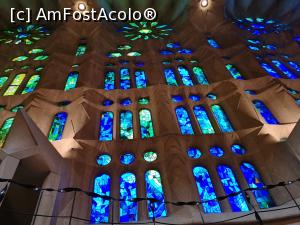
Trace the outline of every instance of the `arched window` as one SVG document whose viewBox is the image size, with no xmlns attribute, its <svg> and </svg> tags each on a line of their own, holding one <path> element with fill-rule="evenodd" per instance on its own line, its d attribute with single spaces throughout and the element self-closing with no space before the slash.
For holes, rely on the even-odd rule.
<svg viewBox="0 0 300 225">
<path fill-rule="evenodd" d="M 176 76 L 173 69 L 169 68 L 166 68 L 165 70 L 164 68 L 164 72 L 166 83 L 171 86 L 178 86 L 177 79 L 176 81 Z"/>
<path fill-rule="evenodd" d="M 96 197 L 92 199 L 91 217 L 89 221 L 93 224 L 102 223 L 100 222 L 107 223 L 109 220 L 109 209 L 110 201 L 106 199 L 104 199 L 100 197 Z M 105 196 L 110 196 L 110 190 L 111 180 L 109 175 L 103 174 L 95 178 L 94 185 L 94 192 L 100 195 Z"/>
<path fill-rule="evenodd" d="M 215 118 L 222 132 L 226 133 L 227 132 L 233 132 L 234 130 L 227 116 L 224 111 L 221 107 L 222 106 L 217 105 L 213 105 L 211 108 Z"/>
<path fill-rule="evenodd" d="M 281 78 L 281 76 L 268 64 L 264 62 L 260 62 L 261 67 L 271 76 L 275 78 Z"/>
<path fill-rule="evenodd" d="M 195 167 L 193 170 L 193 174 L 197 185 L 198 191 L 200 198 L 201 201 L 207 201 L 209 202 L 202 203 L 204 213 L 220 213 L 221 209 L 219 204 L 217 200 L 212 200 L 217 198 L 215 193 L 211 179 L 209 174 L 207 170 L 203 167 Z M 211 200 L 213 201 L 208 201 Z"/>
<path fill-rule="evenodd" d="M 254 166 L 249 163 L 243 162 L 240 167 L 243 174 L 250 188 L 263 188 L 264 184 L 259 174 L 256 170 Z M 263 209 L 269 208 L 274 206 L 274 204 L 267 190 L 263 189 L 259 189 L 261 190 L 253 190 L 252 192 L 260 208 Z"/>
<path fill-rule="evenodd" d="M 126 90 L 131 88 L 131 83 L 130 72 L 128 68 L 124 68 L 120 69 L 120 89 Z"/>
<path fill-rule="evenodd" d="M 193 135 L 194 133 L 194 132 L 189 115 L 187 111 L 184 107 L 180 106 L 181 107 L 177 107 L 175 111 L 176 111 L 177 120 L 182 134 L 185 135 Z"/>
<path fill-rule="evenodd" d="M 40 75 L 35 75 L 31 76 L 31 77 L 27 83 L 25 88 L 22 92 L 22 94 L 25 94 L 33 92 L 36 88 L 40 79 Z"/>
<path fill-rule="evenodd" d="M 277 60 L 272 60 L 273 65 L 283 72 L 284 75 L 289 79 L 297 79 L 297 76 L 288 69 L 281 61 Z"/>
<path fill-rule="evenodd" d="M 133 115 L 131 111 L 122 111 L 120 114 L 120 138 L 123 140 L 132 140 L 134 136 L 133 133 Z"/>
<path fill-rule="evenodd" d="M 227 64 L 226 67 L 227 69 L 230 73 L 234 79 L 244 80 L 243 76 L 241 74 L 237 69 L 236 67 L 235 67 L 231 64 Z"/>
<path fill-rule="evenodd" d="M 81 56 L 85 54 L 87 50 L 87 48 L 86 44 L 80 44 L 77 49 L 76 51 L 76 55 L 77 57 Z"/>
<path fill-rule="evenodd" d="M 203 68 L 197 67 L 193 67 L 193 72 L 199 84 L 204 85 L 209 85 L 209 83 L 205 74 L 203 70 L 201 69 Z"/>
<path fill-rule="evenodd" d="M 154 210 L 153 211 L 151 205 L 149 200 L 148 202 L 148 214 L 150 218 L 154 218 L 153 217 L 157 218 L 167 216 L 167 211 L 166 206 L 164 202 L 164 194 L 161 179 L 160 173 L 158 171 L 152 170 L 148 170 L 145 175 L 146 189 L 146 197 L 155 199 L 159 202 L 154 202 L 153 205 Z"/>
<path fill-rule="evenodd" d="M 65 87 L 65 91 L 66 91 L 76 88 L 77 83 L 79 75 L 79 72 L 75 71 L 73 71 L 69 73 L 67 81 Z"/>
<path fill-rule="evenodd" d="M 68 115 L 66 112 L 58 112 L 54 117 L 53 124 L 52 122 L 51 128 L 49 133 L 48 138 L 50 141 L 54 141 L 61 140 L 62 138 L 63 133 L 67 119 Z"/>
<path fill-rule="evenodd" d="M 106 90 L 114 90 L 115 88 L 115 72 L 113 71 L 109 71 L 105 73 L 104 88 Z"/>
<path fill-rule="evenodd" d="M 181 65 L 179 66 L 178 67 L 178 72 L 181 77 L 182 81 L 185 86 L 192 86 L 194 85 L 192 79 L 191 80 L 190 74 L 188 70 L 185 66 Z"/>
<path fill-rule="evenodd" d="M 15 118 L 8 118 L 10 119 L 6 119 L 2 125 L 1 129 L 0 130 L 0 147 L 1 149 L 4 145 L 6 139 L 8 135 L 12 125 L 13 125 L 14 119 Z"/>
<path fill-rule="evenodd" d="M 14 95 L 17 91 L 19 87 L 22 83 L 22 82 L 24 79 L 26 75 L 27 74 L 20 74 L 16 75 L 14 79 L 10 85 L 7 89 L 4 94 L 4 96 L 10 96 Z"/>
<path fill-rule="evenodd" d="M 214 134 L 215 132 L 210 120 L 204 107 L 202 106 L 194 106 L 194 113 L 197 119 L 199 125 L 203 134 Z"/>
<path fill-rule="evenodd" d="M 113 139 L 113 124 L 114 114 L 111 112 L 103 112 L 101 117 L 100 126 L 100 135 L 99 140 L 102 141 L 112 141 Z"/>
<path fill-rule="evenodd" d="M 143 139 L 147 138 L 151 138 L 154 137 L 154 129 L 151 114 L 150 110 L 145 109 L 141 109 L 139 113 L 139 120 L 140 124 L 141 138 Z"/>
<path fill-rule="evenodd" d="M 264 119 L 268 124 L 275 124 L 273 125 L 279 124 L 278 120 L 276 119 L 272 113 L 262 101 L 258 100 L 254 100 L 253 103 L 257 111 L 259 111 L 259 112 Z"/>
<path fill-rule="evenodd" d="M 138 220 L 138 209 L 137 202 L 132 201 L 128 201 L 137 197 L 136 180 L 136 178 L 134 174 L 130 173 L 123 173 L 125 174 L 121 175 L 120 182 L 120 199 L 126 200 L 120 202 L 120 222 L 123 223 L 130 222 L 134 222 Z"/>
<path fill-rule="evenodd" d="M 145 72 L 142 70 L 137 70 L 135 71 L 135 75 L 136 87 L 139 88 L 146 88 L 147 86 L 147 80 Z"/>
<path fill-rule="evenodd" d="M 232 170 L 227 166 L 221 165 L 217 167 L 217 170 L 226 195 L 230 195 L 234 193 L 240 192 L 241 190 Z M 249 211 L 249 209 L 242 193 L 239 194 L 234 196 L 230 196 L 228 199 L 230 204 L 233 211 L 234 212 L 240 212 Z"/>
<path fill-rule="evenodd" d="M 8 79 L 8 77 L 0 77 L 0 90 L 2 88 Z"/>
</svg>

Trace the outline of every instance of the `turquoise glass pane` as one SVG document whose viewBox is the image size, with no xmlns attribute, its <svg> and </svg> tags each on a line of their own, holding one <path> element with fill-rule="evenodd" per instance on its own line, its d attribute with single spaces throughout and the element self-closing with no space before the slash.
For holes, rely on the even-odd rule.
<svg viewBox="0 0 300 225">
<path fill-rule="evenodd" d="M 140 109 L 139 116 L 140 127 L 141 137 L 142 139 L 149 138 L 155 137 L 154 136 L 154 131 L 153 124 L 152 120 L 151 113 L 150 111 L 146 109 L 142 109 L 141 111 Z"/>
<path fill-rule="evenodd" d="M 200 200 L 205 203 L 202 203 L 204 213 L 221 213 L 221 209 L 219 204 L 217 200 L 212 200 L 217 198 L 215 193 L 213 185 L 209 174 L 207 170 L 203 167 L 195 167 L 193 170 L 193 174 L 196 182 L 198 191 L 200 198 Z"/>
<path fill-rule="evenodd" d="M 10 118 L 6 120 L 5 120 L 0 130 L 0 147 L 1 149 L 4 145 L 6 139 L 13 124 L 14 120 L 14 118 Z"/>
<path fill-rule="evenodd" d="M 234 130 L 227 116 L 222 108 L 218 105 L 214 105 L 211 107 L 214 117 L 215 117 L 218 124 L 222 132 L 226 133 L 229 132 L 233 132 Z"/>
<path fill-rule="evenodd" d="M 156 217 L 155 218 L 163 217 L 167 216 L 167 211 L 166 206 L 164 202 L 164 194 L 161 179 L 160 173 L 154 170 L 148 170 L 145 175 L 146 189 L 146 197 L 148 198 L 152 198 L 157 200 L 160 202 L 154 202 L 153 205 L 154 210 L 153 211 L 151 205 L 149 200 L 148 202 L 148 214 L 150 218 Z"/>
<path fill-rule="evenodd" d="M 297 79 L 297 76 L 288 69 L 281 61 L 277 60 L 272 60 L 273 65 L 283 72 L 284 75 L 289 79 Z"/>
<path fill-rule="evenodd" d="M 214 128 L 213 127 L 206 111 L 204 107 L 202 106 L 196 106 L 192 109 L 194 109 L 194 113 L 203 134 L 214 134 L 215 132 Z"/>
<path fill-rule="evenodd" d="M 169 68 L 165 68 L 167 69 L 164 69 L 164 73 L 166 81 L 167 84 L 171 86 L 178 86 L 178 85 L 175 74 L 173 69 Z"/>
<path fill-rule="evenodd" d="M 144 160 L 150 163 L 150 162 L 154 162 L 157 158 L 158 156 L 156 152 L 150 151 L 151 152 L 146 152 L 144 155 Z"/>
<path fill-rule="evenodd" d="M 61 140 L 62 138 L 63 133 L 65 126 L 65 125 L 67 121 L 68 114 L 65 112 L 59 112 L 61 113 L 57 113 L 54 117 L 54 119 L 49 133 L 48 138 L 50 141 L 54 141 Z"/>
<path fill-rule="evenodd" d="M 35 75 L 31 76 L 31 77 L 26 85 L 25 89 L 22 92 L 22 94 L 25 94 L 33 92 L 36 88 L 40 79 L 40 75 Z"/>
<path fill-rule="evenodd" d="M 188 156 L 193 159 L 199 159 L 202 155 L 201 151 L 199 149 L 192 147 L 190 147 L 187 152 Z"/>
<path fill-rule="evenodd" d="M 269 64 L 262 62 L 260 64 L 263 69 L 271 76 L 275 78 L 281 78 L 281 77 Z"/>
<path fill-rule="evenodd" d="M 216 157 L 220 157 L 219 158 L 223 156 L 224 156 L 224 152 L 223 149 L 217 146 L 213 146 L 215 147 L 211 147 L 209 150 L 211 154 L 212 155 Z"/>
<path fill-rule="evenodd" d="M 182 81 L 185 86 L 192 86 L 194 85 L 192 79 L 191 80 L 190 74 L 188 70 L 185 66 L 178 66 L 178 72 L 181 77 Z"/>
<path fill-rule="evenodd" d="M 209 85 L 209 83 L 205 74 L 203 70 L 201 69 L 203 68 L 197 67 L 193 67 L 193 72 L 199 84 L 205 85 Z"/>
<path fill-rule="evenodd" d="M 86 53 L 87 49 L 87 48 L 86 44 L 80 44 L 77 49 L 76 51 L 76 55 L 77 57 L 80 56 L 84 55 Z"/>
<path fill-rule="evenodd" d="M 125 154 L 120 157 L 120 162 L 125 165 L 129 165 L 133 163 L 135 161 L 135 157 L 134 154 L 128 153 Z"/>
<path fill-rule="evenodd" d="M 2 88 L 8 79 L 8 77 L 0 77 L 0 90 Z"/>
<path fill-rule="evenodd" d="M 133 131 L 133 115 L 131 111 L 122 111 L 120 114 L 120 138 L 123 140 L 132 140 L 134 136 Z"/>
<path fill-rule="evenodd" d="M 241 190 L 232 170 L 228 167 L 223 165 L 221 165 L 217 167 L 218 174 L 220 178 L 224 190 L 226 194 L 226 195 L 230 195 L 234 193 L 240 192 Z M 234 196 L 232 196 L 228 197 L 228 200 L 231 206 L 233 212 L 244 212 L 249 211 L 249 209 L 242 193 L 239 194 Z"/>
<path fill-rule="evenodd" d="M 97 159 L 96 160 L 98 165 L 101 166 L 105 166 L 109 164 L 110 164 L 111 160 L 111 156 L 107 154 L 105 154 L 97 156 Z"/>
<path fill-rule="evenodd" d="M 137 70 L 136 72 L 135 70 L 135 75 L 136 87 L 139 88 L 146 88 L 147 86 L 147 80 L 145 72 L 142 70 Z"/>
<path fill-rule="evenodd" d="M 237 69 L 237 68 L 230 64 L 227 64 L 226 67 L 227 69 L 230 73 L 234 79 L 244 80 L 243 76 L 241 74 Z"/>
<path fill-rule="evenodd" d="M 121 174 L 120 183 L 120 198 L 124 201 L 120 201 L 120 222 L 123 223 L 130 222 L 134 222 L 138 220 L 138 209 L 137 202 L 131 201 L 129 201 L 137 197 L 136 178 L 134 174 L 130 173 L 126 173 L 122 175 Z"/>
<path fill-rule="evenodd" d="M 264 119 L 268 124 L 275 125 L 280 123 L 278 121 L 272 113 L 263 102 L 258 100 L 254 100 L 253 103 L 257 111 L 259 111 L 259 112 Z"/>
<path fill-rule="evenodd" d="M 115 88 L 115 72 L 111 71 L 105 73 L 104 88 L 106 90 L 114 90 Z"/>
<path fill-rule="evenodd" d="M 65 91 L 67 91 L 75 88 L 76 87 L 79 74 L 79 72 L 75 71 L 69 73 L 67 81 L 65 87 Z"/>
<path fill-rule="evenodd" d="M 218 49 L 216 48 L 220 48 L 219 44 L 212 38 L 208 38 L 207 40 L 209 45 L 212 47 Z"/>
<path fill-rule="evenodd" d="M 10 111 L 16 113 L 25 107 L 22 105 L 18 105 L 12 108 L 11 109 Z"/>
<path fill-rule="evenodd" d="M 243 146 L 236 144 L 232 145 L 231 148 L 232 152 L 233 152 L 238 155 L 242 155 L 246 154 L 246 150 Z"/>
<path fill-rule="evenodd" d="M 102 141 L 112 141 L 113 139 L 113 122 L 114 116 L 112 112 L 103 112 L 101 117 L 100 126 L 100 135 L 99 140 Z"/>
<path fill-rule="evenodd" d="M 176 113 L 177 119 L 180 129 L 181 133 L 184 135 L 193 135 L 194 133 L 194 132 L 189 115 L 187 111 L 184 107 L 177 107 L 176 109 Z"/>
<path fill-rule="evenodd" d="M 102 198 L 100 197 L 96 197 L 92 199 L 92 204 L 90 222 L 91 224 L 95 224 L 103 222 L 103 223 L 107 223 L 109 220 L 109 211 L 110 201 Z M 102 196 L 110 196 L 110 186 L 111 180 L 109 176 L 105 174 L 103 174 L 95 178 L 94 187 L 94 192 Z"/>
<path fill-rule="evenodd" d="M 242 163 L 241 167 L 240 167 L 243 174 L 250 188 L 263 188 L 264 186 L 264 184 L 260 176 L 254 167 L 254 166 L 249 163 Z M 274 204 L 267 190 L 265 189 L 262 189 L 258 190 L 253 190 L 252 192 L 258 204 L 261 209 L 266 209 L 274 206 Z"/>
<path fill-rule="evenodd" d="M 126 90 L 131 88 L 131 84 L 130 73 L 128 68 L 122 68 L 120 71 L 120 89 Z"/>
</svg>

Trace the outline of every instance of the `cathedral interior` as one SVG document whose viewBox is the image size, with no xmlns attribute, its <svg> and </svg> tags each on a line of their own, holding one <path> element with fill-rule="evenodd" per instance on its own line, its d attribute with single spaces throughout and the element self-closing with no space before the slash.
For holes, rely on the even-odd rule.
<svg viewBox="0 0 300 225">
<path fill-rule="evenodd" d="M 0 0 L 0 212 L 0 225 L 72 225 L 95 224 L 164 224 L 168 225 L 221 224 L 296 225 L 300 223 L 300 90 L 300 0 L 4 0 Z M 155 9 L 157 16 L 156 20 L 84 21 L 18 21 L 11 23 L 11 8 L 19 10 L 31 9 L 33 15 L 37 15 L 40 9 L 61 11 L 65 8 L 71 8 L 82 13 L 91 9 L 103 9 L 107 12 L 118 11 Z"/>
</svg>

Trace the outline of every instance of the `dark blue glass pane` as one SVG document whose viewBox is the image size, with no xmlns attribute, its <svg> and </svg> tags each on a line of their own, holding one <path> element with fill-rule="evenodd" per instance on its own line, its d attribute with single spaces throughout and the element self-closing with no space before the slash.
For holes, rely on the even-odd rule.
<svg viewBox="0 0 300 225">
<path fill-rule="evenodd" d="M 275 66 L 276 67 L 283 72 L 284 75 L 289 79 L 297 79 L 297 76 L 288 69 L 283 63 L 278 60 L 272 60 L 272 62 Z"/>
<path fill-rule="evenodd" d="M 105 73 L 104 88 L 106 90 L 114 90 L 115 88 L 115 72 L 111 71 Z"/>
<path fill-rule="evenodd" d="M 252 51 L 260 51 L 260 48 L 256 46 L 248 45 L 248 48 Z"/>
<path fill-rule="evenodd" d="M 146 64 L 143 62 L 137 61 L 139 62 L 135 62 L 135 66 L 140 67 L 142 67 Z"/>
<path fill-rule="evenodd" d="M 180 49 L 182 50 L 178 50 L 177 52 L 184 55 L 190 55 L 194 52 L 192 50 L 188 49 Z"/>
<path fill-rule="evenodd" d="M 129 61 L 125 60 L 120 60 L 119 63 L 123 65 L 125 65 L 129 64 Z"/>
<path fill-rule="evenodd" d="M 168 50 L 161 50 L 160 53 L 162 55 L 168 55 L 166 56 L 170 55 L 173 55 L 174 53 L 172 51 Z"/>
<path fill-rule="evenodd" d="M 203 68 L 197 67 L 193 67 L 193 72 L 199 84 L 206 85 L 210 84 L 209 83 L 205 74 L 203 70 L 201 69 Z"/>
<path fill-rule="evenodd" d="M 68 115 L 66 112 L 60 112 L 55 115 L 51 128 L 49 133 L 48 138 L 51 141 L 55 141 L 60 140 L 62 139 L 62 135 L 64 130 Z"/>
<path fill-rule="evenodd" d="M 120 89 L 126 90 L 131 88 L 131 84 L 130 73 L 128 68 L 122 68 L 120 71 Z"/>
<path fill-rule="evenodd" d="M 218 105 L 214 105 L 210 108 L 212 108 L 212 111 L 222 132 L 233 132 L 234 130 L 230 122 L 222 108 Z"/>
<path fill-rule="evenodd" d="M 122 111 L 120 114 L 120 139 L 123 140 L 132 140 L 134 136 L 133 127 L 133 115 L 131 111 Z"/>
<path fill-rule="evenodd" d="M 167 69 L 164 69 L 164 73 L 166 81 L 167 84 L 171 86 L 178 86 L 177 79 L 176 81 L 176 76 L 173 69 L 169 68 L 165 68 Z"/>
<path fill-rule="evenodd" d="M 202 155 L 201 151 L 200 150 L 196 148 L 190 147 L 187 152 L 188 156 L 191 158 L 195 159 L 199 159 Z"/>
<path fill-rule="evenodd" d="M 213 39 L 211 38 L 206 39 L 208 40 L 208 43 L 211 47 L 216 48 L 220 48 L 219 44 Z"/>
<path fill-rule="evenodd" d="M 128 106 L 132 104 L 132 100 L 129 98 L 125 98 L 127 99 L 122 99 L 120 102 L 120 104 L 124 106 Z"/>
<path fill-rule="evenodd" d="M 194 131 L 191 122 L 190 118 L 187 111 L 184 107 L 179 107 L 177 108 L 176 109 L 176 114 L 178 123 L 182 134 L 185 135 L 190 135 L 194 134 Z"/>
<path fill-rule="evenodd" d="M 104 100 L 102 104 L 104 105 L 102 106 L 110 106 L 114 103 L 112 102 L 114 101 L 110 100 L 106 99 L 108 100 Z"/>
<path fill-rule="evenodd" d="M 197 119 L 199 125 L 203 134 L 214 134 L 215 132 L 215 131 L 212 125 L 205 109 L 203 106 L 195 106 L 194 109 L 194 113 Z"/>
<path fill-rule="evenodd" d="M 172 95 L 172 101 L 176 103 L 181 102 L 183 101 L 183 97 L 178 95 L 174 95 L 173 97 Z"/>
<path fill-rule="evenodd" d="M 129 165 L 133 163 L 135 160 L 135 156 L 133 154 L 129 153 L 122 155 L 120 158 L 121 163 L 125 165 Z"/>
<path fill-rule="evenodd" d="M 112 112 L 103 112 L 101 117 L 100 126 L 100 135 L 99 140 L 102 141 L 111 141 L 113 138 L 113 117 L 114 117 Z"/>
<path fill-rule="evenodd" d="M 226 67 L 227 69 L 230 73 L 234 79 L 244 80 L 243 76 L 241 74 L 237 69 L 238 68 L 236 68 L 232 65 L 231 64 L 227 64 Z"/>
<path fill-rule="evenodd" d="M 198 95 L 191 95 L 190 94 L 189 99 L 195 102 L 197 102 L 201 100 L 201 97 Z"/>
<path fill-rule="evenodd" d="M 281 78 L 281 77 L 269 64 L 262 62 L 260 64 L 265 71 L 271 76 L 277 78 Z"/>
<path fill-rule="evenodd" d="M 107 154 L 105 154 L 97 156 L 97 164 L 100 166 L 104 166 L 108 165 L 111 161 L 111 156 Z"/>
<path fill-rule="evenodd" d="M 167 46 L 167 48 L 179 48 L 182 46 L 178 43 L 168 43 Z"/>
<path fill-rule="evenodd" d="M 290 67 L 294 69 L 295 71 L 300 72 L 300 66 L 295 62 L 290 61 L 287 63 L 291 66 Z"/>
<path fill-rule="evenodd" d="M 211 147 L 209 151 L 210 151 L 211 155 L 216 156 L 214 157 L 219 157 L 219 158 L 223 156 L 224 156 L 224 151 L 222 150 L 223 149 L 217 146 L 213 146 L 215 147 Z"/>
<path fill-rule="evenodd" d="M 247 94 L 255 96 L 256 94 L 256 92 L 252 90 L 245 90 L 245 94 L 246 92 Z"/>
<path fill-rule="evenodd" d="M 139 88 L 146 88 L 147 86 L 147 80 L 145 72 L 142 70 L 138 70 L 136 71 L 135 71 L 136 87 Z"/>
<path fill-rule="evenodd" d="M 185 86 L 193 86 L 193 82 L 190 76 L 188 69 L 184 66 L 178 66 L 178 71 L 181 77 L 182 81 Z"/>
<path fill-rule="evenodd" d="M 264 119 L 268 124 L 279 124 L 278 120 L 277 120 L 271 112 L 262 101 L 256 100 L 254 100 L 253 103 L 255 107 L 259 112 Z"/>
<path fill-rule="evenodd" d="M 236 153 L 234 154 L 242 155 L 246 154 L 246 150 L 243 146 L 236 144 L 232 145 L 231 148 L 232 152 Z"/>
</svg>

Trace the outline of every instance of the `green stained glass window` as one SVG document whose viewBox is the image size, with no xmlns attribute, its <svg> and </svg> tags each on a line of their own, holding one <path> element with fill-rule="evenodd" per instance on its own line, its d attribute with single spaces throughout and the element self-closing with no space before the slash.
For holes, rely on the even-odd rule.
<svg viewBox="0 0 300 225">
<path fill-rule="evenodd" d="M 107 54 L 107 57 L 110 58 L 118 58 L 123 56 L 122 53 L 118 52 L 111 52 Z"/>
<path fill-rule="evenodd" d="M 149 138 L 155 137 L 154 136 L 154 131 L 153 124 L 152 120 L 151 113 L 150 111 L 146 109 L 142 109 L 141 111 L 140 109 L 139 116 L 140 125 L 141 137 L 142 139 Z"/>
<path fill-rule="evenodd" d="M 157 158 L 158 157 L 157 153 L 156 153 L 152 151 L 148 151 L 150 152 L 146 152 L 144 155 L 144 160 L 148 162 L 154 162 Z"/>
<path fill-rule="evenodd" d="M 12 61 L 15 62 L 19 62 L 24 61 L 28 59 L 28 56 L 20 56 L 13 58 Z"/>
<path fill-rule="evenodd" d="M 8 79 L 8 77 L 0 77 L 0 90 L 2 88 Z"/>
<path fill-rule="evenodd" d="M 19 87 L 24 79 L 26 75 L 27 74 L 18 74 L 14 79 L 10 85 L 7 89 L 4 94 L 4 96 L 9 96 L 14 95 L 17 91 Z"/>
<path fill-rule="evenodd" d="M 77 57 L 81 56 L 85 54 L 87 50 L 87 48 L 86 44 L 80 44 L 77 49 L 76 51 L 76 55 Z"/>
<path fill-rule="evenodd" d="M 22 66 L 21 69 L 24 70 L 29 69 L 31 67 L 28 65 L 24 65 L 26 66 Z"/>
<path fill-rule="evenodd" d="M 40 75 L 35 75 L 31 76 L 31 77 L 26 85 L 25 89 L 23 90 L 22 94 L 25 94 L 33 92 L 36 88 L 40 79 Z"/>
<path fill-rule="evenodd" d="M 75 71 L 71 72 L 70 71 L 65 87 L 65 91 L 67 91 L 75 88 L 76 87 L 79 74 L 79 72 Z"/>
<path fill-rule="evenodd" d="M 24 108 L 24 106 L 22 105 L 18 105 L 16 106 L 11 109 L 11 112 L 17 113 L 18 111 Z"/>
<path fill-rule="evenodd" d="M 44 52 L 44 50 L 42 49 L 33 49 L 29 51 L 29 54 L 36 54 Z"/>
<path fill-rule="evenodd" d="M 123 140 L 132 140 L 133 138 L 133 115 L 131 111 L 122 111 L 120 114 L 120 138 Z"/>
<path fill-rule="evenodd" d="M 6 139 L 9 133 L 10 129 L 13 124 L 14 120 L 14 118 L 10 118 L 6 120 L 5 120 L 0 130 L 0 147 L 1 149 L 4 145 Z"/>
<path fill-rule="evenodd" d="M 67 121 L 68 114 L 65 112 L 60 112 L 55 115 L 51 128 L 48 137 L 49 141 L 55 141 L 60 140 L 62 139 L 62 135 L 65 127 L 65 125 Z"/>
<path fill-rule="evenodd" d="M 45 68 L 42 66 L 38 67 L 36 67 L 35 70 L 36 71 L 38 72 L 43 70 Z"/>
<path fill-rule="evenodd" d="M 137 52 L 130 52 L 126 55 L 132 57 L 138 57 L 142 55 L 141 53 Z"/>
<path fill-rule="evenodd" d="M 149 104 L 150 101 L 149 98 L 141 98 L 138 100 L 138 104 L 142 105 L 146 105 Z"/>
<path fill-rule="evenodd" d="M 36 57 L 32 60 L 37 61 L 43 61 L 48 59 L 50 57 L 46 55 L 41 55 Z"/>
<path fill-rule="evenodd" d="M 131 47 L 133 46 L 127 45 L 120 45 L 120 47 L 119 45 L 117 49 L 121 51 L 127 51 L 133 48 Z"/>
</svg>

